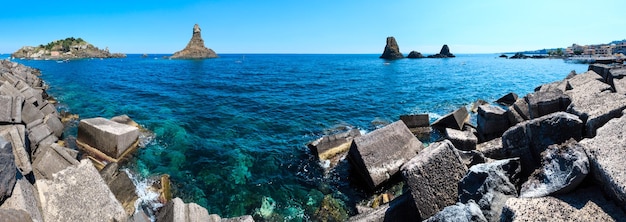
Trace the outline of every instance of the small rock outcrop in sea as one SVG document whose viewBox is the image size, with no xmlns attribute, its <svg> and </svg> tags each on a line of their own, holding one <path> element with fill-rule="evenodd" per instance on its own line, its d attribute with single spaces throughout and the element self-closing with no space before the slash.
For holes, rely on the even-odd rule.
<svg viewBox="0 0 626 222">
<path fill-rule="evenodd" d="M 449 45 L 444 44 L 439 54 L 431 55 L 428 56 L 428 58 L 453 58 L 456 56 L 451 53 L 450 54 L 450 50 L 448 46 Z"/>
<path fill-rule="evenodd" d="M 205 47 L 204 41 L 201 36 L 201 30 L 197 23 L 193 28 L 193 34 L 191 39 L 187 45 L 184 49 L 175 53 L 169 58 L 180 59 L 201 59 L 212 58 L 216 58 L 219 56 L 211 49 Z"/>
<path fill-rule="evenodd" d="M 391 37 L 387 37 L 386 41 L 386 45 L 383 53 L 380 57 L 380 58 L 385 59 L 397 59 L 404 58 L 404 57 L 400 52 L 399 47 L 395 39 L 396 38 L 389 36 Z"/>
<path fill-rule="evenodd" d="M 415 51 L 411 51 L 407 57 L 408 58 L 424 58 L 424 56 L 419 52 Z"/>
<path fill-rule="evenodd" d="M 65 39 L 53 41 L 45 45 L 40 45 L 36 47 L 30 46 L 25 46 L 14 52 L 11 56 L 15 58 L 34 59 L 57 59 L 61 60 L 66 59 L 101 58 L 125 58 L 127 55 L 120 53 L 110 53 L 108 48 L 100 49 L 87 42 L 81 38 L 75 38 L 71 37 Z"/>
</svg>

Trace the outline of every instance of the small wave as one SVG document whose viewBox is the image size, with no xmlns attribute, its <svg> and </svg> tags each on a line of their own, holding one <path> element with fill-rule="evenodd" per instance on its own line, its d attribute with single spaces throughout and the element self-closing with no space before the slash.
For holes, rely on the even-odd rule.
<svg viewBox="0 0 626 222">
<path fill-rule="evenodd" d="M 135 202 L 135 212 L 139 212 L 141 210 L 147 210 L 151 221 L 156 221 L 155 212 L 164 205 L 159 201 L 159 193 L 155 191 L 152 185 L 155 181 L 145 178 L 140 178 L 136 176 L 128 169 L 122 169 L 129 177 L 135 186 L 136 188 L 135 192 L 139 198 Z"/>
</svg>

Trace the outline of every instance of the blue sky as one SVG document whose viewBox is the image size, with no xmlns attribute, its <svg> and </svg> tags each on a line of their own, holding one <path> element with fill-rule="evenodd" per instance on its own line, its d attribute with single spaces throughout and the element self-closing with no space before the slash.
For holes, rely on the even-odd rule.
<svg viewBox="0 0 626 222">
<path fill-rule="evenodd" d="M 387 35 L 396 37 L 401 51 L 406 54 L 413 50 L 428 54 L 438 52 L 443 44 L 449 44 L 452 53 L 482 53 L 529 50 L 568 46 L 573 43 L 584 44 L 605 43 L 626 38 L 626 1 L 615 0 L 599 1 L 549 1 L 539 0 L 517 1 L 493 0 L 470 1 L 374 0 L 317 0 L 313 1 L 297 0 L 221 0 L 187 1 L 130 0 L 84 1 L 25 1 L 3 1 L 0 13 L 0 53 L 10 53 L 26 45 L 33 46 L 68 37 L 80 37 L 101 48 L 108 47 L 111 52 L 136 53 L 172 53 L 185 47 L 191 36 L 193 25 L 197 23 L 201 27 L 206 46 L 220 53 L 382 53 Z"/>
</svg>

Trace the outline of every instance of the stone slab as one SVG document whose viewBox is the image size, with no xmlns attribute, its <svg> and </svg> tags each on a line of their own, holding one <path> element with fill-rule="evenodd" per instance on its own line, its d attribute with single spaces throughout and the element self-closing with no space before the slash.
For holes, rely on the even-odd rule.
<svg viewBox="0 0 626 222">
<path fill-rule="evenodd" d="M 42 141 L 54 133 L 51 131 L 50 130 L 46 124 L 42 124 L 35 126 L 29 131 L 28 136 L 28 137 L 32 148 L 39 145 L 41 141 Z"/>
<path fill-rule="evenodd" d="M 107 119 L 98 117 L 99 118 L 84 119 L 79 122 L 77 140 L 90 146 L 96 148 L 108 156 L 115 158 L 119 158 L 131 145 L 137 141 L 139 134 L 139 128 L 119 123 Z"/>
<path fill-rule="evenodd" d="M 565 111 L 570 104 L 571 100 L 569 96 L 560 91 L 548 91 L 546 92 L 536 92 L 528 94 L 525 98 L 529 106 L 530 118 L 532 119 L 536 118 L 552 113 L 561 111 Z"/>
<path fill-rule="evenodd" d="M 397 121 L 386 126 L 359 137 L 354 138 L 348 156 L 350 162 L 354 168 L 365 181 L 368 188 L 372 190 L 385 182 L 398 172 L 402 165 L 417 154 L 423 147 L 422 143 L 414 136 L 402 121 Z"/>
<path fill-rule="evenodd" d="M 21 113 L 22 114 L 21 118 L 24 123 L 29 124 L 37 120 L 43 120 L 44 116 L 40 109 L 37 108 L 37 107 L 30 103 L 24 103 Z"/>
<path fill-rule="evenodd" d="M 494 138 L 500 137 L 510 126 L 510 122 L 505 110 L 499 107 L 492 105 L 483 105 L 478 107 L 477 124 L 477 128 L 478 132 L 484 140 L 490 140 Z"/>
<path fill-rule="evenodd" d="M 622 221 L 626 216 L 622 210 L 609 200 L 605 199 L 601 192 L 597 188 L 591 187 L 578 190 L 572 193 L 563 195 L 541 197 L 537 198 L 511 198 L 506 201 L 501 217 L 501 221 L 597 221 Z"/>
<path fill-rule="evenodd" d="M 581 140 L 580 144 L 585 148 L 590 161 L 591 174 L 605 192 L 626 211 L 626 164 L 623 163 L 626 158 L 626 149 L 623 148 L 626 143 L 626 132 L 623 127 L 626 126 L 626 115 L 619 118 L 611 120 L 602 127 L 597 130 L 597 135 L 593 138 Z"/>
<path fill-rule="evenodd" d="M 64 127 L 63 123 L 61 121 L 56 114 L 47 114 L 43 121 L 54 134 L 56 137 L 60 137 L 63 135 Z"/>
<path fill-rule="evenodd" d="M 0 95 L 0 123 L 13 123 L 13 124 L 22 122 L 22 113 L 21 115 L 22 107 L 24 102 L 24 98 L 22 96 Z"/>
<path fill-rule="evenodd" d="M 455 204 L 457 201 L 458 183 L 467 171 L 467 169 L 456 150 L 450 141 L 445 140 L 443 141 L 434 143 L 422 151 L 416 156 L 402 166 L 401 171 L 406 184 L 408 187 L 421 218 L 428 218 L 434 215 L 447 206 Z"/>
<path fill-rule="evenodd" d="M 341 153 L 346 153 L 349 149 L 353 139 L 361 135 L 359 129 L 351 129 L 351 130 L 344 132 L 330 135 L 326 135 L 306 145 L 320 160 L 326 160 L 331 158 Z"/>
<path fill-rule="evenodd" d="M 124 209 L 107 186 L 90 160 L 83 160 L 77 165 L 69 167 L 53 175 L 51 180 L 43 179 L 35 180 L 42 211 L 44 221 L 127 221 L 127 216 Z"/>
<path fill-rule="evenodd" d="M 447 128 L 446 127 L 445 132 L 446 138 L 452 142 L 452 143 L 457 149 L 465 151 L 475 150 L 478 139 L 471 131 L 463 131 Z"/>
</svg>

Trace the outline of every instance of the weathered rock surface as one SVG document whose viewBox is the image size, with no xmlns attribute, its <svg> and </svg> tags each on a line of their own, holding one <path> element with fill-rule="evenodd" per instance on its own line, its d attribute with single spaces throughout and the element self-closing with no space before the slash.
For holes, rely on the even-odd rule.
<svg viewBox="0 0 626 222">
<path fill-rule="evenodd" d="M 480 152 L 487 158 L 498 159 L 502 159 L 506 158 L 505 156 L 501 156 L 502 154 L 500 150 L 502 149 L 502 138 L 496 138 L 479 144 L 477 144 L 477 148 L 476 150 Z"/>
<path fill-rule="evenodd" d="M 27 212 L 31 219 L 35 222 L 43 222 L 42 216 L 40 211 L 39 202 L 35 194 L 37 192 L 32 184 L 29 183 L 26 179 L 22 177 L 21 179 L 17 180 L 11 197 L 5 200 L 5 201 L 0 207 L 0 209 L 8 209 L 23 210 Z M 1 220 L 5 218 L 0 219 Z"/>
<path fill-rule="evenodd" d="M 15 165 L 15 159 L 11 143 L 0 137 L 0 203 L 4 201 L 7 198 L 11 196 L 14 187 L 16 182 L 16 177 L 17 169 Z"/>
<path fill-rule="evenodd" d="M 402 166 L 401 172 L 412 196 L 421 218 L 428 218 L 434 215 L 447 206 L 455 204 L 457 201 L 458 183 L 465 174 L 467 170 L 455 148 L 449 140 L 443 140 L 445 141 L 433 143 L 412 159 Z"/>
<path fill-rule="evenodd" d="M 608 84 L 612 87 L 612 91 L 621 94 L 626 94 L 626 82 L 624 78 L 626 75 L 626 66 L 622 64 L 591 64 L 588 69 L 593 71 L 603 77 L 604 82 Z"/>
<path fill-rule="evenodd" d="M 522 166 L 522 174 L 525 176 L 530 175 L 531 172 L 540 165 L 540 153 L 544 151 L 549 145 L 556 144 L 560 144 L 572 138 L 576 139 L 580 139 L 583 125 L 581 120 L 577 116 L 563 112 L 557 112 L 531 120 L 523 122 L 512 127 L 503 134 L 502 139 L 502 148 L 493 154 L 499 156 L 506 158 L 520 157 Z"/>
<path fill-rule="evenodd" d="M 463 131 L 447 128 L 446 127 L 445 132 L 446 137 L 454 146 L 454 147 L 460 150 L 466 151 L 475 150 L 478 139 L 471 131 Z"/>
<path fill-rule="evenodd" d="M 389 36 L 391 37 L 387 37 L 386 41 L 386 45 L 383 53 L 380 57 L 380 58 L 385 59 L 397 59 L 404 58 L 404 56 L 400 52 L 399 47 L 395 39 L 396 38 Z"/>
<path fill-rule="evenodd" d="M 618 205 L 622 206 L 623 210 L 626 210 L 626 164 L 623 163 L 626 158 L 626 150 L 623 148 L 626 143 L 626 131 L 623 130 L 626 123 L 626 115 L 619 118 L 611 120 L 602 127 L 597 130 L 597 134 L 594 138 L 581 140 L 580 144 L 586 149 L 588 157 L 590 161 L 591 173 L 596 181 L 598 181 L 601 187 Z"/>
<path fill-rule="evenodd" d="M 430 137 L 431 130 L 430 125 L 430 119 L 428 114 L 417 114 L 413 115 L 402 115 L 400 116 L 400 120 L 404 122 L 412 133 L 418 137 L 418 139 L 423 140 L 421 139 L 428 140 Z"/>
<path fill-rule="evenodd" d="M 424 221 L 429 222 L 452 221 L 461 222 L 485 222 L 489 221 L 484 217 L 478 205 L 472 200 L 469 200 L 466 204 L 460 203 L 446 207 L 441 211 L 433 216 Z"/>
<path fill-rule="evenodd" d="M 519 174 L 521 170 L 519 158 L 500 160 L 489 163 L 478 164 L 470 168 L 468 172 L 459 183 L 459 201 L 462 203 L 476 202 L 486 219 L 490 221 L 496 221 L 500 218 L 501 211 L 507 199 L 518 196 L 517 185 L 519 181 Z"/>
<path fill-rule="evenodd" d="M 0 209 L 0 220 L 4 222 L 28 222 L 35 221 L 27 214 L 29 213 L 23 210 L 9 209 Z"/>
<path fill-rule="evenodd" d="M 585 131 L 584 136 L 589 138 L 595 136 L 596 130 L 610 120 L 622 116 L 622 111 L 626 109 L 626 95 L 607 92 L 601 92 L 599 93 L 589 93 L 588 96 L 583 97 L 581 96 L 575 97 L 571 105 L 567 108 L 567 112 L 571 113 L 580 117 L 580 119 L 585 123 Z"/>
<path fill-rule="evenodd" d="M 488 105 L 482 105 L 478 107 L 477 124 L 477 129 L 479 134 L 483 140 L 490 140 L 494 138 L 501 137 L 504 132 L 510 127 L 509 119 L 507 115 L 505 110 L 499 107 L 487 104 Z"/>
<path fill-rule="evenodd" d="M 213 58 L 217 58 L 218 56 L 213 50 L 205 47 L 204 41 L 201 36 L 201 30 L 197 23 L 195 24 L 193 30 L 192 38 L 184 49 L 173 54 L 170 58 L 177 59 L 200 59 Z"/>
<path fill-rule="evenodd" d="M 369 189 L 374 189 L 389 179 L 398 172 L 403 164 L 415 156 L 423 147 L 422 143 L 413 135 L 402 121 L 397 121 L 384 127 L 354 139 L 350 149 L 348 157 L 350 162 L 354 168 L 365 181 Z"/>
<path fill-rule="evenodd" d="M 118 172 L 114 175 L 110 181 L 105 181 L 116 198 L 122 205 L 128 215 L 132 215 L 135 211 L 135 202 L 138 198 L 136 192 L 136 188 L 132 181 L 127 173 L 122 171 L 123 172 Z"/>
<path fill-rule="evenodd" d="M 517 100 L 518 99 L 518 95 L 516 93 L 512 92 L 511 92 L 496 100 L 496 103 L 498 103 L 502 105 L 509 106 L 513 105 Z"/>
<path fill-rule="evenodd" d="M 222 221 L 220 217 L 216 215 L 209 215 L 208 211 L 204 208 L 194 203 L 190 203 L 186 204 L 179 198 L 175 198 L 170 201 L 162 208 L 160 210 L 157 216 L 157 221 L 196 221 L 213 222 L 217 222 Z"/>
<path fill-rule="evenodd" d="M 440 118 L 431 124 L 432 127 L 441 129 L 450 128 L 460 130 L 462 130 L 465 123 L 468 122 L 469 118 L 469 114 L 466 108 L 467 107 L 460 107 L 460 108 Z"/>
<path fill-rule="evenodd" d="M 0 95 L 0 123 L 21 123 L 22 121 L 21 116 L 21 112 L 24 101 L 24 98 L 20 95 L 15 96 L 13 95 Z"/>
<path fill-rule="evenodd" d="M 51 180 L 43 179 L 36 180 L 36 184 L 42 211 L 44 221 L 127 221 L 127 216 L 123 207 L 115 198 L 93 165 L 90 160 L 82 160 L 79 165 L 69 167 L 53 175 Z"/>
<path fill-rule="evenodd" d="M 580 189 L 568 194 L 535 198 L 512 198 L 508 199 L 501 215 L 501 221 L 618 221 L 623 220 L 626 216 L 622 210 L 612 202 L 604 198 L 604 196 L 595 186 L 590 188 Z"/>
<path fill-rule="evenodd" d="M 5 125 L 0 127 L 0 137 L 11 143 L 13 151 L 15 158 L 15 164 L 19 170 L 22 175 L 26 175 L 32 172 L 32 168 L 30 155 L 25 146 L 25 127 L 22 125 Z"/>
<path fill-rule="evenodd" d="M 456 56 L 451 53 L 450 54 L 450 50 L 448 46 L 449 45 L 444 44 L 442 47 L 442 50 L 441 48 L 440 53 L 433 55 L 429 55 L 428 58 L 452 58 Z"/>
<path fill-rule="evenodd" d="M 590 96 L 594 93 L 598 93 L 606 91 L 612 91 L 611 86 L 602 81 L 602 77 L 596 73 L 592 71 L 588 71 L 582 74 L 578 74 L 571 78 L 567 80 L 567 84 L 565 93 L 575 102 L 580 98 L 584 98 Z"/>
<path fill-rule="evenodd" d="M 411 51 L 408 55 L 407 58 L 426 58 L 419 52 L 415 51 Z"/>
<path fill-rule="evenodd" d="M 139 134 L 139 128 L 119 123 L 104 118 L 98 117 L 99 118 L 84 119 L 79 122 L 77 140 L 99 150 L 110 157 L 118 158 L 137 141 Z"/>
<path fill-rule="evenodd" d="M 520 197 L 540 197 L 550 195 L 556 193 L 566 193 L 575 189 L 584 179 L 589 172 L 589 160 L 584 148 L 575 140 L 572 139 L 562 144 L 549 146 L 545 151 L 541 153 L 541 167 L 535 171 L 521 187 L 520 193 Z"/>
</svg>

